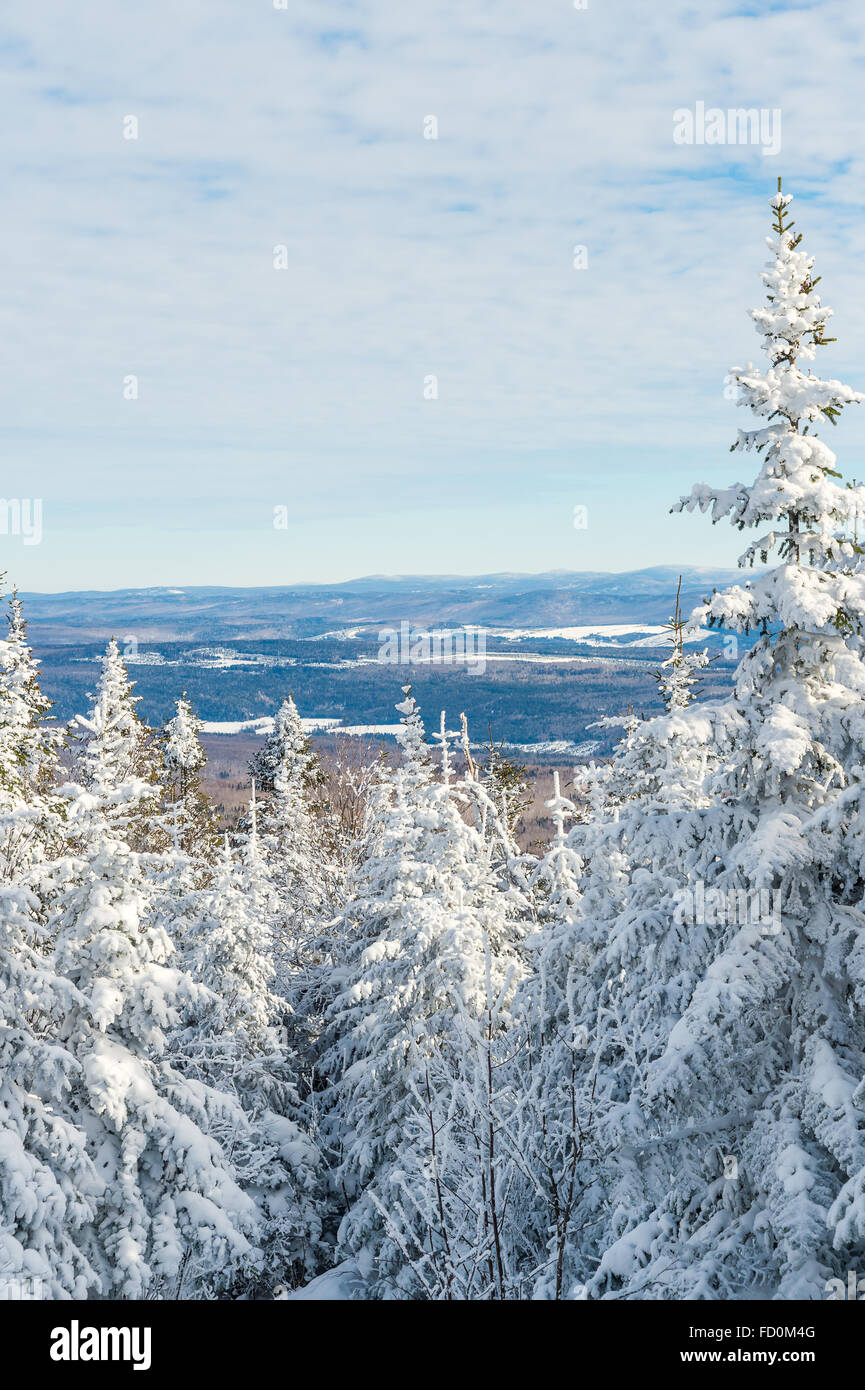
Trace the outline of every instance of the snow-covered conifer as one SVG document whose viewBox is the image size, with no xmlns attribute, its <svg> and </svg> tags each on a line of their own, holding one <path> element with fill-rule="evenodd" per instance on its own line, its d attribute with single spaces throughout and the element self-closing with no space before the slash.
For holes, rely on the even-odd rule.
<svg viewBox="0 0 865 1390">
<path fill-rule="evenodd" d="M 166 826 L 176 846 L 202 864 L 211 860 L 219 843 L 214 812 L 201 787 L 201 774 L 208 758 L 200 740 L 201 724 L 185 694 L 177 702 L 175 715 L 166 723 L 163 739 L 163 763 L 165 775 L 165 812 Z"/>
<path fill-rule="evenodd" d="M 86 1138 L 67 1096 L 79 1075 L 79 1062 L 50 1035 L 78 998 L 74 985 L 57 975 L 39 947 L 32 894 L 5 885 L 0 891 L 0 1287 L 6 1297 L 80 1299 L 103 1289 L 98 1270 L 86 1252 L 104 1183 L 86 1149 Z"/>
<path fill-rule="evenodd" d="M 286 1030 L 281 1023 L 285 1004 L 273 993 L 275 972 L 270 924 L 264 912 L 266 885 L 253 838 L 242 867 L 236 867 L 226 839 L 210 886 L 196 896 L 195 915 L 185 934 L 184 962 L 194 978 L 209 989 L 218 1002 L 189 1023 L 176 1039 L 173 1058 L 185 1075 L 237 1097 L 246 1118 L 239 1126 L 235 1114 L 215 1123 L 210 1131 L 229 1148 L 240 1184 L 256 1201 L 262 1216 L 261 1237 L 265 1275 L 271 1285 L 279 1279 L 292 1281 L 316 1272 L 322 1222 L 318 1185 L 319 1153 L 299 1122 L 301 1109 L 292 1056 L 286 1045 Z"/>
<path fill-rule="evenodd" d="M 865 1032 L 849 1002 L 862 991 L 859 941 L 863 932 L 860 788 L 863 764 L 865 675 L 858 636 L 865 607 L 865 577 L 855 571 L 845 519 L 864 500 L 836 482 L 835 456 L 817 432 L 863 396 L 804 367 L 824 344 L 830 311 L 820 302 L 812 265 L 788 219 L 790 198 L 779 190 L 773 200 L 766 303 L 751 314 L 769 363 L 734 370 L 740 402 L 757 416 L 756 428 L 739 432 L 735 451 L 757 453 L 761 465 L 754 483 L 696 487 L 681 504 L 760 531 L 740 559 L 747 566 L 777 553 L 779 563 L 750 582 L 714 595 L 691 620 L 761 634 L 739 663 L 731 698 L 691 707 L 692 720 L 708 719 L 705 740 L 718 759 L 709 781 L 711 800 L 674 829 L 668 816 L 660 882 L 652 886 L 655 945 L 645 938 L 649 917 L 633 899 L 614 927 L 606 961 L 628 961 L 610 992 L 610 1011 L 620 1015 L 618 1075 L 622 1098 L 604 1116 L 608 1149 L 617 1156 L 611 1191 L 612 1216 L 593 1289 L 612 1296 L 726 1298 L 759 1288 L 770 1298 L 824 1298 L 828 1280 L 865 1258 L 865 1114 L 862 1110 Z"/>
<path fill-rule="evenodd" d="M 261 792 L 268 793 L 274 790 L 277 773 L 281 768 L 283 774 L 296 774 L 298 782 L 309 792 L 321 785 L 323 776 L 318 760 L 312 751 L 309 737 L 305 731 L 293 696 L 289 695 L 282 703 L 274 719 L 272 730 L 266 736 L 262 747 L 251 758 L 249 764 L 250 775 Z"/>
<path fill-rule="evenodd" d="M 56 970 L 75 987 L 58 1038 L 78 1063 L 71 1090 L 72 1103 L 87 1138 L 87 1150 L 104 1185 L 96 1219 L 81 1248 L 101 1274 L 104 1294 L 140 1299 L 151 1291 L 178 1297 L 178 1279 L 189 1258 L 227 1280 L 235 1269 L 256 1266 L 257 1215 L 252 1200 L 239 1189 L 230 1160 L 210 1133 L 216 1118 L 230 1110 L 232 1099 L 182 1077 L 167 1056 L 167 1037 L 178 1026 L 184 1008 L 203 1007 L 211 997 L 171 963 L 173 947 L 163 928 L 148 920 L 147 892 L 139 857 L 117 836 L 112 824 L 87 805 L 88 832 L 83 853 L 57 866 L 56 879 L 67 885 L 58 898 L 54 928 Z"/>
<path fill-rule="evenodd" d="M 71 728 L 79 746 L 73 772 L 78 782 L 97 799 L 102 811 L 134 849 L 154 851 L 168 844 L 168 836 L 158 822 L 160 763 L 158 744 L 152 731 L 139 720 L 135 707 L 140 697 L 135 696 L 116 640 L 112 637 L 102 659 L 100 677 L 89 714 L 76 716 Z"/>
<path fill-rule="evenodd" d="M 341 1151 L 339 1179 L 351 1202 L 340 1231 L 340 1247 L 359 1261 L 374 1297 L 453 1297 L 454 1254 L 449 1217 L 437 1197 L 436 1116 L 454 1116 L 464 1087 L 471 1028 L 495 1008 L 495 1028 L 499 1030 L 520 969 L 508 938 L 508 924 L 483 837 L 460 814 L 466 801 L 452 775 L 447 733 L 441 733 L 442 778 L 435 780 L 418 707 L 407 686 L 399 704 L 401 763 L 384 780 L 369 852 L 354 876 L 345 913 L 352 926 L 339 994 L 330 1011 L 324 1068 L 333 1085 L 331 1122 Z M 459 1183 L 461 1147 L 470 1142 L 465 1113 L 461 1133 L 457 1122 L 441 1141 Z"/>
<path fill-rule="evenodd" d="M 322 928 L 335 914 L 335 881 L 328 858 L 326 843 L 310 799 L 322 776 L 293 699 L 287 699 L 276 716 L 273 734 L 250 766 L 258 772 L 271 795 L 261 805 L 258 818 L 260 847 L 279 903 L 272 921 L 277 967 L 276 989 L 284 998 L 292 1016 L 292 1044 L 305 1054 L 311 1050 L 320 1025 L 316 1003 L 322 959 L 328 951 Z"/>
<path fill-rule="evenodd" d="M 39 688 L 38 667 L 27 638 L 26 626 L 17 592 L 9 600 L 7 639 L 0 641 L 0 878 L 6 881 L 19 879 L 33 863 L 58 847 L 62 827 L 52 794 L 58 775 L 58 750 L 63 736 L 49 724 L 51 704 Z"/>
<path fill-rule="evenodd" d="M 514 1022 L 508 1040 L 510 1081 L 517 1100 L 506 1134 L 519 1159 L 513 1201 L 525 1227 L 524 1247 L 531 1255 L 520 1269 L 534 1297 L 568 1298 L 587 1276 L 593 1244 L 590 1228 L 578 1239 L 573 1218 L 596 1176 L 592 1114 L 596 1080 L 588 1054 L 589 1032 L 585 1020 L 586 981 L 593 959 L 582 913 L 581 890 L 584 862 L 568 841 L 567 827 L 576 815 L 574 804 L 561 794 L 559 773 L 555 771 L 553 797 L 547 802 L 554 824 L 553 840 L 534 873 L 539 922 L 528 942 L 531 968 L 521 983 L 513 1009 Z"/>
</svg>

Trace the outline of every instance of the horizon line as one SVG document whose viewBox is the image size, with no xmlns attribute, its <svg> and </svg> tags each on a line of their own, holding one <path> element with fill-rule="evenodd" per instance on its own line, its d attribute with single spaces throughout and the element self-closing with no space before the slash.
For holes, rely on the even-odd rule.
<svg viewBox="0 0 865 1390">
<path fill-rule="evenodd" d="M 441 572 L 406 573 L 376 573 L 360 575 L 346 580 L 324 581 L 297 581 L 293 583 L 237 585 L 208 583 L 177 585 L 168 584 L 142 585 L 101 589 L 96 588 L 55 590 L 18 589 L 13 585 L 3 591 L 3 598 L 17 593 L 20 598 L 91 594 L 106 595 L 132 593 L 145 594 L 180 595 L 207 590 L 227 592 L 288 591 L 299 589 L 331 589 L 375 581 L 386 583 L 402 583 L 414 580 L 431 581 L 501 579 L 536 579 L 548 577 L 621 576 L 659 573 L 700 575 L 735 574 L 746 568 L 734 565 L 727 566 L 658 564 L 634 569 L 610 570 L 587 569 L 583 570 L 561 569 L 526 571 L 500 570 L 471 573 Z M 747 573 L 757 573 L 766 566 L 756 566 Z"/>
</svg>

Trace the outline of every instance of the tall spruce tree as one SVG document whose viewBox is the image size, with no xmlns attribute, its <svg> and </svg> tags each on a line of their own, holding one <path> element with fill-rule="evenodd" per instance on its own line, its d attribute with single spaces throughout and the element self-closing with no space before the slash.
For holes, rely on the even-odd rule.
<svg viewBox="0 0 865 1390">
<path fill-rule="evenodd" d="M 80 1117 L 68 1100 L 80 1077 L 80 1062 L 53 1037 L 67 1011 L 81 1002 L 75 985 L 55 972 L 41 945 L 35 901 L 29 892 L 5 885 L 0 891 L 0 1293 L 7 1298 L 45 1297 L 76 1300 L 105 1291 L 99 1264 L 89 1251 L 90 1233 L 98 1217 L 105 1182 L 87 1149 Z"/>
<path fill-rule="evenodd" d="M 283 702 L 264 748 L 250 762 L 256 786 L 270 792 L 258 813 L 258 841 L 278 901 L 272 922 L 277 970 L 275 989 L 285 999 L 292 1021 L 292 1043 L 304 1057 L 313 1050 L 321 1022 L 318 1009 L 321 957 L 328 952 L 321 927 L 335 914 L 335 882 L 330 869 L 325 840 L 313 806 L 312 796 L 322 783 L 322 773 L 292 697 Z"/>
<path fill-rule="evenodd" d="M 239 1124 L 243 1113 L 231 1095 L 185 1079 L 172 1063 L 167 1044 L 186 1012 L 218 1006 L 214 996 L 172 963 L 173 945 L 162 926 L 151 918 L 148 887 L 141 858 L 117 837 L 116 821 L 93 806 L 93 794 L 83 794 L 87 832 L 80 852 L 57 864 L 55 871 L 54 961 L 57 972 L 75 988 L 59 1032 L 59 1041 L 77 1062 L 69 1100 L 87 1140 L 87 1151 L 104 1185 L 95 1221 L 82 1240 L 82 1252 L 101 1275 L 104 1294 L 118 1297 L 180 1296 L 187 1263 L 226 1286 L 240 1271 L 258 1268 L 258 1218 L 254 1203 L 239 1187 L 230 1158 L 213 1136 L 219 1121 L 233 1112 Z M 112 784 L 110 807 L 121 804 L 133 813 L 143 785 L 135 779 L 127 786 Z"/>
<path fill-rule="evenodd" d="M 102 659 L 100 677 L 89 714 L 75 717 L 71 728 L 79 748 L 73 770 L 75 777 L 98 801 L 101 811 L 133 849 L 151 851 L 166 847 L 170 839 L 160 820 L 160 749 L 154 732 L 140 721 L 135 709 L 140 697 L 135 696 L 116 640 L 111 638 Z M 97 818 L 97 834 L 102 832 Z"/>
<path fill-rule="evenodd" d="M 184 965 L 218 1003 L 205 1008 L 175 1036 L 171 1056 L 184 1075 L 237 1097 L 245 1116 L 241 1125 L 235 1113 L 226 1113 L 209 1131 L 229 1149 L 239 1182 L 256 1203 L 260 1212 L 263 1270 L 254 1272 L 253 1285 L 263 1277 L 271 1289 L 279 1280 L 293 1283 L 314 1274 L 320 1254 L 322 1224 L 318 1150 L 303 1127 L 295 1064 L 281 1023 L 283 1004 L 273 992 L 275 972 L 270 924 L 261 909 L 265 899 L 260 867 L 249 855 L 242 867 L 236 865 L 226 839 L 210 886 L 196 895 L 194 912 L 185 934 Z"/>
<path fill-rule="evenodd" d="M 51 703 L 39 689 L 38 666 L 27 638 L 26 625 L 18 596 L 14 591 L 9 600 L 7 639 L 0 641 L 0 878 L 6 882 L 18 880 L 33 864 L 54 852 L 62 842 L 62 822 L 58 803 L 52 795 L 58 779 L 58 755 L 63 735 L 50 724 Z"/>
<path fill-rule="evenodd" d="M 201 866 L 213 860 L 219 841 L 215 815 L 210 803 L 201 788 L 201 774 L 207 762 L 207 756 L 200 739 L 201 724 L 185 694 L 176 702 L 176 713 L 166 724 L 163 735 L 163 760 L 165 789 L 164 814 L 166 830 L 175 849 L 185 853 Z"/>
<path fill-rule="evenodd" d="M 597 1179 L 599 1167 L 593 1120 L 596 1080 L 594 1059 L 586 1060 L 590 1034 L 585 1019 L 586 984 L 593 961 L 582 907 L 583 860 L 569 841 L 567 829 L 576 816 L 575 804 L 561 794 L 559 772 L 554 772 L 553 797 L 547 803 L 555 827 L 552 840 L 534 874 L 539 921 L 528 941 L 530 968 L 519 986 L 507 1041 L 505 1071 L 515 1102 L 504 1135 L 515 1151 L 513 1207 L 521 1216 L 522 1246 L 517 1268 L 532 1298 L 569 1299 L 590 1275 L 592 1242 L 580 1237 L 575 1214 L 587 1210 L 586 1189 L 593 1189 L 598 1206 L 602 1200 Z"/>
<path fill-rule="evenodd" d="M 700 485 L 678 505 L 759 530 L 740 560 L 746 566 L 776 554 L 780 562 L 751 581 L 714 595 L 692 618 L 760 636 L 739 662 L 731 698 L 694 706 L 681 716 L 718 756 L 710 782 L 711 802 L 678 819 L 668 813 L 654 819 L 661 871 L 617 916 L 605 958 L 611 985 L 608 1075 L 615 1076 L 602 1120 L 611 1163 L 611 1219 L 602 1236 L 593 1291 L 607 1297 L 735 1298 L 749 1292 L 780 1299 L 824 1299 L 830 1281 L 865 1258 L 865 1028 L 855 1004 L 863 998 L 861 781 L 865 747 L 865 674 L 858 635 L 865 610 L 865 577 L 851 571 L 855 553 L 845 534 L 848 514 L 864 497 L 839 485 L 834 454 L 817 432 L 863 396 L 804 367 L 827 342 L 828 309 L 821 303 L 812 264 L 789 220 L 790 198 L 779 190 L 771 200 L 773 222 L 764 305 L 752 312 L 768 365 L 734 369 L 741 404 L 757 416 L 756 427 L 739 433 L 734 451 L 759 455 L 758 478 L 723 489 Z"/>
<path fill-rule="evenodd" d="M 519 970 L 508 936 L 508 926 L 484 839 L 460 814 L 466 800 L 452 778 L 447 734 L 441 736 L 442 777 L 435 780 L 418 708 L 407 686 L 399 705 L 401 764 L 385 777 L 367 857 L 355 873 L 345 914 L 351 924 L 347 957 L 339 977 L 341 988 L 329 1014 L 324 1070 L 332 1081 L 330 1131 L 339 1150 L 338 1179 L 350 1202 L 340 1230 L 340 1249 L 358 1260 L 372 1297 L 453 1297 L 458 1257 L 466 1258 L 466 1205 L 456 1214 L 440 1180 L 442 1163 L 450 1169 L 451 1189 L 463 1182 L 469 1145 L 471 1173 L 478 1172 L 476 1138 L 489 1143 L 489 1130 L 480 1136 L 478 1109 L 464 1106 L 488 1013 L 497 1032 L 503 1025 L 502 1004 L 511 998 Z M 453 1121 L 447 1135 L 441 1132 L 442 1119 Z"/>
</svg>

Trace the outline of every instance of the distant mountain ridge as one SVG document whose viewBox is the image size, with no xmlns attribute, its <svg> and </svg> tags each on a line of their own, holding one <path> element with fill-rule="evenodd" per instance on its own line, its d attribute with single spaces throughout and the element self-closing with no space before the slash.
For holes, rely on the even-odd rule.
<svg viewBox="0 0 865 1390">
<path fill-rule="evenodd" d="M 473 576 L 369 576 L 333 585 L 256 586 L 248 588 L 201 586 L 21 594 L 34 638 L 61 644 L 132 634 L 140 641 L 173 640 L 244 640 L 316 637 L 349 627 L 366 631 L 407 621 L 415 626 L 457 626 L 472 624 L 488 628 L 545 628 L 592 623 L 664 623 L 670 618 L 681 573 L 683 608 L 688 611 L 713 589 L 744 581 L 750 574 L 736 569 L 661 566 L 623 573 L 554 571 L 540 574 L 499 573 Z"/>
</svg>

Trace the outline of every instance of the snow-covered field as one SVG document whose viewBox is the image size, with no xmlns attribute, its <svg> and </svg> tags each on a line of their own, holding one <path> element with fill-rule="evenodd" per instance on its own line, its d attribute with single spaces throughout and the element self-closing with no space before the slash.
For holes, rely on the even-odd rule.
<svg viewBox="0 0 865 1390">
<path fill-rule="evenodd" d="M 264 736 L 273 732 L 274 716 L 263 716 L 254 719 L 235 721 L 201 721 L 201 731 L 206 734 L 225 735 L 233 735 L 241 733 L 254 733 Z M 339 725 L 339 719 L 331 717 L 312 717 L 301 720 L 306 733 L 323 732 Z"/>
<path fill-rule="evenodd" d="M 670 645 L 670 629 L 668 625 L 622 624 L 600 625 L 535 628 L 489 629 L 487 636 L 509 640 L 542 639 L 559 639 L 592 646 L 604 646 L 661 647 Z M 685 641 L 690 644 L 704 642 L 710 634 L 703 629 L 685 635 Z"/>
<path fill-rule="evenodd" d="M 383 736 L 394 738 L 400 733 L 401 724 L 395 723 L 341 725 L 337 718 L 312 718 L 301 720 L 306 733 L 327 732 L 350 737 L 368 737 Z M 516 743 L 505 740 L 502 746 L 511 752 L 530 754 L 557 754 L 582 757 L 589 756 L 600 745 L 595 739 L 578 742 L 570 740 L 542 740 L 535 743 Z M 243 721 L 202 721 L 201 733 L 215 735 L 235 735 L 241 733 L 250 733 L 265 736 L 273 733 L 274 721 L 272 716 Z M 474 749 L 486 748 L 487 744 L 472 740 L 469 745 Z"/>
</svg>

